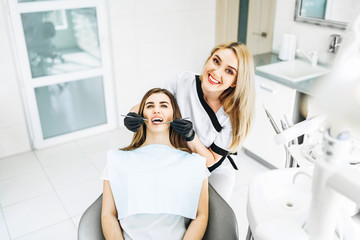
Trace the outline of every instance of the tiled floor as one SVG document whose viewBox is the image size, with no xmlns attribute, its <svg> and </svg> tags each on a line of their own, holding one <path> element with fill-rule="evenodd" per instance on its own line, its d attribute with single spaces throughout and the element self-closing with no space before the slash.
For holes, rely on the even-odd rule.
<svg viewBox="0 0 360 240">
<path fill-rule="evenodd" d="M 102 193 L 102 182 L 100 178 L 105 162 L 106 153 L 109 148 L 116 148 L 127 145 L 131 138 L 131 134 L 125 129 L 117 129 L 117 130 L 46 149 L 29 152 L 6 158 L 0 159 L 0 240 L 49 240 L 75 240 L 77 236 L 77 226 L 83 211 Z M 246 204 L 248 184 L 252 175 L 258 172 L 266 171 L 267 169 L 241 152 L 239 156 L 237 178 L 230 204 L 234 210 L 238 220 L 241 240 L 245 239 L 247 229 Z"/>
</svg>

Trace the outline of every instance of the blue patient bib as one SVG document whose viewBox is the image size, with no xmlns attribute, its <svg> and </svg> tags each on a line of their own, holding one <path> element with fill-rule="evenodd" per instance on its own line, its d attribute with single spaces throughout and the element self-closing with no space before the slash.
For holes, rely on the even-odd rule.
<svg viewBox="0 0 360 240">
<path fill-rule="evenodd" d="M 155 144 L 151 144 L 131 151 L 111 150 L 108 153 L 108 166 L 109 180 L 118 213 L 119 220 L 131 215 L 138 214 L 157 214 L 162 213 L 178 215 L 188 218 L 195 219 L 197 211 L 202 183 L 209 174 L 206 167 L 206 159 L 195 153 L 191 154 L 173 148 L 165 145 Z"/>
</svg>

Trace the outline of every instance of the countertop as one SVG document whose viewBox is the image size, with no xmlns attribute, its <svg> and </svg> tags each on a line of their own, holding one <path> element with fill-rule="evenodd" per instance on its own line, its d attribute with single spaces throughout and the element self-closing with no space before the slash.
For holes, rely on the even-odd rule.
<svg viewBox="0 0 360 240">
<path fill-rule="evenodd" d="M 262 77 L 266 78 L 284 85 L 288 87 L 292 88 L 299 92 L 312 96 L 313 96 L 312 89 L 315 83 L 322 77 L 318 77 L 312 78 L 308 80 L 297 82 L 293 82 L 274 76 L 270 74 L 263 73 L 255 70 L 255 74 Z M 253 56 L 254 60 L 255 67 L 274 63 L 276 63 L 282 61 L 278 59 L 278 54 L 276 53 L 271 52 L 269 53 L 259 54 Z"/>
</svg>

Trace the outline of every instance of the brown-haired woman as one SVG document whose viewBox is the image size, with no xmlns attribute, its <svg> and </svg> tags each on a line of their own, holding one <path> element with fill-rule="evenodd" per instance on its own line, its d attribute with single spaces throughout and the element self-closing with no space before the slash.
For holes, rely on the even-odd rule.
<svg viewBox="0 0 360 240">
<path fill-rule="evenodd" d="M 208 196 L 207 181 L 208 171 L 206 167 L 206 159 L 197 154 L 191 154 L 183 137 L 166 124 L 176 118 L 181 119 L 180 110 L 173 95 L 164 89 L 155 88 L 147 92 L 140 103 L 139 114 L 146 121 L 134 135 L 131 143 L 128 147 L 118 150 L 109 150 L 107 166 L 103 175 L 104 183 L 102 213 L 102 228 L 106 239 L 202 239 L 206 229 L 208 216 Z M 185 226 L 186 218 L 193 219 L 186 230 Z"/>
</svg>

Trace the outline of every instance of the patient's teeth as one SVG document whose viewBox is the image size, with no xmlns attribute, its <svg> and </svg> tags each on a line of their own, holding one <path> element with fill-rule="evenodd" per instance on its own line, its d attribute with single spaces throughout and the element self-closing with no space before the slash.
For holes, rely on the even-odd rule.
<svg viewBox="0 0 360 240">
<path fill-rule="evenodd" d="M 163 119 L 159 118 L 156 118 L 152 119 L 152 122 L 156 123 L 160 123 L 163 122 Z"/>
</svg>

